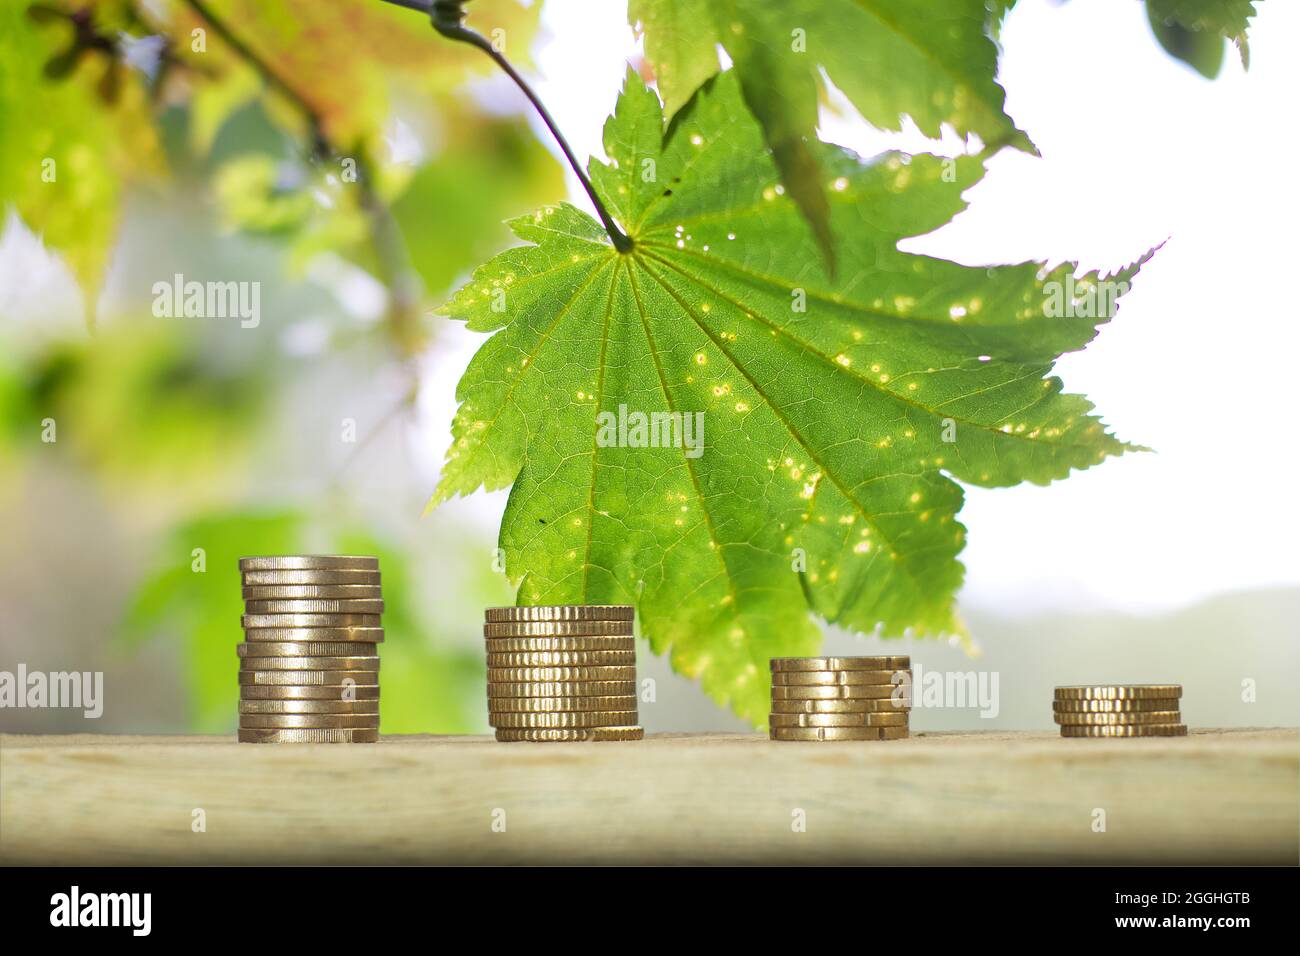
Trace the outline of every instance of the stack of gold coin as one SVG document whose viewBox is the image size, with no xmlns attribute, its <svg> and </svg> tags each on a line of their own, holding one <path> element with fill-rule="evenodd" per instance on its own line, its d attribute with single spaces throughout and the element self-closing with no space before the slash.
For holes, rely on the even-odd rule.
<svg viewBox="0 0 1300 956">
<path fill-rule="evenodd" d="M 377 558 L 350 556 L 267 556 L 240 559 L 245 612 L 242 621 L 246 641 L 236 646 L 240 661 L 239 741 L 256 743 L 375 743 L 379 737 L 378 643 L 383 640 L 380 574 Z"/>
<path fill-rule="evenodd" d="M 1187 727 L 1182 721 L 1180 710 L 1181 685 L 1166 684 L 1162 685 L 1118 685 L 1056 686 L 1053 705 L 1054 719 L 1060 726 L 1061 736 L 1076 738 L 1182 736 L 1187 735 Z"/>
<path fill-rule="evenodd" d="M 772 700 L 769 721 L 771 739 L 785 741 L 852 741 L 901 739 L 908 736 L 908 715 L 911 705 L 911 683 L 910 660 L 905 656 L 872 656 L 868 657 L 790 658 L 771 658 Z"/>
<path fill-rule="evenodd" d="M 484 630 L 487 651 L 489 720 L 500 742 L 560 742 L 641 740 L 644 734 L 638 722 L 632 606 L 559 605 L 487 608 Z"/>
</svg>

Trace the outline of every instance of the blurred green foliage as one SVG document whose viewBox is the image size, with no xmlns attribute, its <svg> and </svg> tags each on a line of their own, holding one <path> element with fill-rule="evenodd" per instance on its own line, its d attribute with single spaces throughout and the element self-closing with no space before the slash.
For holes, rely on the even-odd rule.
<svg viewBox="0 0 1300 956">
<path fill-rule="evenodd" d="M 484 662 L 474 643 L 450 640 L 451 619 L 429 608 L 429 570 L 453 580 L 461 607 L 510 600 L 504 577 L 492 571 L 488 546 L 446 521 L 418 524 L 424 477 L 411 476 L 410 532 L 395 533 L 350 500 L 331 445 L 299 465 L 313 479 L 288 497 L 266 480 L 287 437 L 284 411 L 326 382 L 332 398 L 366 408 L 378 381 L 412 379 L 396 392 L 417 395 L 411 360 L 433 334 L 426 316 L 473 264 L 511 241 L 501 220 L 521 208 L 556 200 L 564 190 L 562 170 L 521 118 L 478 109 L 463 88 L 492 69 L 481 53 L 438 43 L 427 22 L 383 4 L 308 0 L 213 0 L 206 6 L 254 54 L 250 61 L 185 0 L 53 0 L 0 4 L 0 210 L 16 216 L 68 265 L 83 293 L 87 319 L 102 311 L 92 333 L 78 315 L 33 327 L 12 314 L 0 328 L 0 463 L 7 476 L 53 467 L 103 490 L 93 500 L 142 541 L 148 559 L 123 603 L 122 646 L 135 651 L 163 639 L 178 648 L 193 730 L 224 733 L 234 727 L 241 601 L 237 562 L 241 555 L 329 551 L 377 555 L 384 574 L 383 726 L 387 732 L 482 731 Z M 328 354 L 312 361 L 285 352 L 281 336 L 295 319 L 274 304 L 306 301 L 308 267 L 324 253 L 378 278 L 389 300 L 381 322 L 358 322 L 333 305 Z M 265 319 L 260 328 L 149 316 L 150 287 L 197 257 L 217 280 L 245 279 L 248 258 L 284 267 L 261 281 Z M 482 0 L 475 15 L 501 35 L 515 61 L 526 63 L 539 12 L 511 0 Z M 100 297 L 108 264 L 120 258 L 147 265 L 119 280 L 115 296 Z M 418 133 L 419 149 L 400 154 L 391 147 L 397 120 Z M 211 253 L 214 221 L 236 236 L 237 255 Z M 57 420 L 58 444 L 41 443 L 41 421 Z M 206 570 L 193 570 L 193 549 L 202 549 Z M 372 436 L 362 428 L 359 457 Z"/>
</svg>

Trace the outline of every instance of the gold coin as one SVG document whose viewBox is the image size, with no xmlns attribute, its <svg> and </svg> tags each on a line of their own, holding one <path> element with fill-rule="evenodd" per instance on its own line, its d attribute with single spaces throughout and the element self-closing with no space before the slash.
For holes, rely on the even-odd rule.
<svg viewBox="0 0 1300 956">
<path fill-rule="evenodd" d="M 317 641 L 366 643 L 375 644 L 383 641 L 384 631 L 382 627 L 324 627 L 320 628 L 244 628 L 245 641 L 256 643 L 267 642 L 317 642 Z"/>
<path fill-rule="evenodd" d="M 610 712 L 636 712 L 639 699 L 634 695 L 618 695 L 614 696 L 524 697 L 490 697 L 489 708 L 493 713 L 541 713 L 605 711 Z"/>
<path fill-rule="evenodd" d="M 844 670 L 846 671 L 820 671 L 776 672 L 771 674 L 771 679 L 774 686 L 804 686 L 827 685 L 868 684 L 884 685 L 902 682 L 902 678 L 894 680 L 897 675 L 907 675 L 910 683 L 910 672 L 902 670 L 890 671 Z"/>
<path fill-rule="evenodd" d="M 631 665 L 596 665 L 591 666 L 519 667 L 489 667 L 487 673 L 488 683 L 503 682 L 619 681 L 634 681 L 636 676 L 636 667 Z"/>
<path fill-rule="evenodd" d="M 1151 685 L 1097 685 L 1059 686 L 1055 688 L 1055 698 L 1059 700 L 1092 699 L 1131 699 L 1154 698 L 1178 698 L 1182 696 L 1182 685 L 1165 684 L 1161 685 Z"/>
<path fill-rule="evenodd" d="M 905 700 L 895 701 L 889 697 L 877 699 L 831 699 L 773 700 L 771 704 L 771 714 L 822 713 L 907 713 L 911 705 Z"/>
<path fill-rule="evenodd" d="M 363 570 L 378 571 L 379 565 L 378 558 L 371 556 L 347 556 L 339 555 L 325 556 L 314 555 L 310 556 L 270 556 L 246 557 L 239 560 L 240 571 L 315 570 Z"/>
<path fill-rule="evenodd" d="M 242 658 L 287 656 L 296 657 L 301 656 L 318 657 L 362 655 L 375 653 L 377 647 L 359 642 L 268 642 L 242 643 L 236 646 L 237 655 Z"/>
<path fill-rule="evenodd" d="M 383 599 L 338 599 L 294 600 L 258 600 L 245 602 L 245 610 L 249 614 L 382 614 L 384 607 Z"/>
<path fill-rule="evenodd" d="M 269 600 L 338 599 L 378 599 L 382 597 L 382 587 L 375 585 L 359 585 L 337 584 L 335 585 L 262 585 L 246 586 L 241 589 L 241 595 L 246 601 Z"/>
<path fill-rule="evenodd" d="M 910 658 L 906 656 L 862 656 L 858 657 L 773 658 L 769 661 L 771 672 L 804 671 L 875 670 L 885 670 L 890 671 L 910 668 Z"/>
<path fill-rule="evenodd" d="M 346 715 L 360 715 L 378 717 L 379 713 L 378 699 L 364 700 L 296 700 L 246 699 L 239 702 L 239 714 L 262 715 L 287 714 Z"/>
<path fill-rule="evenodd" d="M 771 700 L 838 699 L 877 699 L 892 698 L 910 705 L 911 700 L 909 688 L 887 684 L 847 684 L 845 685 L 793 686 L 784 686 L 772 685 L 771 690 Z"/>
<path fill-rule="evenodd" d="M 633 621 L 635 609 L 629 605 L 539 605 L 533 606 L 493 607 L 485 609 L 485 621 L 490 623 L 505 622 L 555 621 Z"/>
<path fill-rule="evenodd" d="M 246 628 L 354 627 L 352 626 L 375 627 L 381 626 L 381 617 L 378 613 L 356 614 L 332 613 L 315 614 L 299 613 L 281 613 L 279 614 L 246 614 L 241 617 L 241 625 Z"/>
<path fill-rule="evenodd" d="M 353 570 L 286 570 L 284 571 L 247 571 L 242 574 L 242 583 L 244 587 L 259 586 L 315 586 L 332 585 L 381 586 L 381 574 L 377 571 Z"/>
<path fill-rule="evenodd" d="M 1136 712 L 1170 710 L 1177 710 L 1180 706 L 1179 698 L 1171 698 L 1109 699 L 1094 700 L 1078 699 L 1053 700 L 1053 711 L 1061 713 L 1087 713 Z"/>
<path fill-rule="evenodd" d="M 488 684 L 487 693 L 489 698 L 503 697 L 514 698 L 550 697 L 559 698 L 578 696 L 600 697 L 633 695 L 636 691 L 636 682 L 632 680 L 613 680 L 615 681 L 501 682 Z"/>
<path fill-rule="evenodd" d="M 379 699 L 379 685 L 358 683 L 323 685 L 241 684 L 240 697 L 243 701 L 271 700 L 288 701 L 292 700 L 329 702 L 372 701 Z"/>
<path fill-rule="evenodd" d="M 241 714 L 239 719 L 241 729 L 379 729 L 379 715 L 299 714 L 277 714 L 271 715 Z"/>
<path fill-rule="evenodd" d="M 633 621 L 576 620 L 572 621 L 533 621 L 486 623 L 483 629 L 485 638 L 558 637 L 597 637 L 601 636 L 632 637 L 634 633 Z"/>
<path fill-rule="evenodd" d="M 353 656 L 332 655 L 311 657 L 283 656 L 244 658 L 240 660 L 241 672 L 267 671 L 358 671 L 373 672 L 379 670 L 380 658 L 372 655 L 357 655 Z"/>
<path fill-rule="evenodd" d="M 639 726 L 610 726 L 593 728 L 497 728 L 495 734 L 499 742 L 586 742 L 643 740 L 644 730 Z"/>
<path fill-rule="evenodd" d="M 904 713 L 837 713 L 795 714 L 774 712 L 769 715 L 770 727 L 908 727 L 908 716 Z"/>
<path fill-rule="evenodd" d="M 1133 725 L 1181 723 L 1181 715 L 1178 710 L 1166 711 L 1123 712 L 1101 713 L 1054 713 L 1054 721 L 1061 725 L 1082 726 Z"/>
<path fill-rule="evenodd" d="M 501 653 L 490 652 L 486 655 L 488 668 L 511 667 L 601 666 L 618 665 L 636 665 L 636 656 L 634 651 L 548 651 Z"/>
<path fill-rule="evenodd" d="M 359 730 L 319 729 L 282 730 L 240 728 L 238 732 L 238 742 L 261 743 L 377 743 L 379 738 L 379 730 L 371 729 Z"/>
<path fill-rule="evenodd" d="M 574 636 L 487 638 L 485 642 L 487 653 L 567 652 L 614 651 L 635 651 L 635 639 L 630 635 L 624 636 Z"/>
<path fill-rule="evenodd" d="M 238 673 L 238 682 L 242 685 L 323 686 L 346 685 L 350 682 L 357 687 L 376 686 L 378 678 L 377 669 L 368 671 L 356 670 L 246 670 L 241 667 Z"/>
<path fill-rule="evenodd" d="M 495 728 L 588 728 L 602 726 L 626 726 L 634 724 L 637 719 L 637 711 L 624 712 L 540 713 L 490 713 L 489 724 Z"/>
<path fill-rule="evenodd" d="M 1187 734 L 1187 725 L 1163 723 L 1157 724 L 1091 726 L 1065 725 L 1060 727 L 1061 737 L 1134 737 L 1157 736 L 1183 736 Z"/>
<path fill-rule="evenodd" d="M 842 741 L 893 740 L 906 738 L 909 732 L 907 726 L 869 727 L 778 727 L 774 726 L 769 729 L 769 739 L 783 741 L 817 741 L 821 742 Z"/>
</svg>

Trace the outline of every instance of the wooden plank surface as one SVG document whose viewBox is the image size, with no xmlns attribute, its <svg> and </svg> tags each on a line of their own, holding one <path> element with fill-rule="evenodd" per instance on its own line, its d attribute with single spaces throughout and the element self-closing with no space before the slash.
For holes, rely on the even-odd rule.
<svg viewBox="0 0 1300 956">
<path fill-rule="evenodd" d="M 1182 739 L 1065 740 L 1048 733 L 926 733 L 904 741 L 863 744 L 790 744 L 750 735 L 655 735 L 640 743 L 551 745 L 499 744 L 487 738 L 399 736 L 371 745 L 276 746 L 237 744 L 229 737 L 0 736 L 0 864 L 296 863 L 968 863 L 972 862 L 1297 863 L 1300 859 L 1300 731 L 1276 730 L 1202 731 Z M 207 832 L 193 832 L 194 810 L 204 811 Z M 1105 832 L 1093 831 L 1098 810 L 1105 813 Z"/>
</svg>

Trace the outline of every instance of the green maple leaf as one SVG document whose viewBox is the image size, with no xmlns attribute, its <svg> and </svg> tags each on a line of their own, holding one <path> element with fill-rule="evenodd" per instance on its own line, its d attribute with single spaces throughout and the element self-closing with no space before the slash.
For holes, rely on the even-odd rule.
<svg viewBox="0 0 1300 956">
<path fill-rule="evenodd" d="M 842 268 L 830 276 L 806 222 L 783 189 L 760 128 L 743 106 L 738 81 L 727 72 L 700 91 L 665 135 L 660 103 L 632 73 L 604 132 L 609 165 L 592 160 L 591 177 L 634 243 L 631 253 L 618 253 L 593 217 L 565 204 L 511 223 L 524 244 L 489 260 L 443 309 L 488 337 L 460 381 L 453 442 L 435 499 L 513 485 L 499 537 L 520 603 L 635 603 L 651 647 L 751 721 L 766 716 L 769 656 L 811 654 L 821 643 L 812 613 L 855 630 L 936 635 L 958 631 L 952 600 L 962 578 L 959 480 L 986 486 L 1051 481 L 1127 449 L 1049 371 L 1058 355 L 1088 343 L 1103 317 L 1045 315 L 1044 300 L 1073 275 L 1069 266 L 973 268 L 897 250 L 899 239 L 932 231 L 963 208 L 961 193 L 983 174 L 979 160 L 887 155 L 867 164 L 841 149 L 819 147 Z M 630 412 L 704 414 L 704 453 L 681 447 L 609 447 L 607 425 L 621 405 Z M 1095 274 L 1064 293 L 1071 301 L 1101 286 Z"/>
<path fill-rule="evenodd" d="M 945 122 L 961 134 L 976 133 L 990 146 L 1009 144 L 1033 152 L 1033 145 L 1004 112 L 1004 91 L 995 81 L 997 50 L 989 35 L 991 15 L 983 0 L 729 0 L 631 0 L 628 19 L 644 31 L 646 56 L 654 67 L 670 116 L 718 67 L 717 45 L 721 43 L 732 60 L 748 105 L 761 124 L 787 188 L 807 218 L 828 261 L 834 263 L 829 207 L 816 147 L 818 68 L 822 68 L 870 123 L 885 129 L 900 129 L 902 117 L 908 115 L 927 136 L 938 137 Z"/>
</svg>

